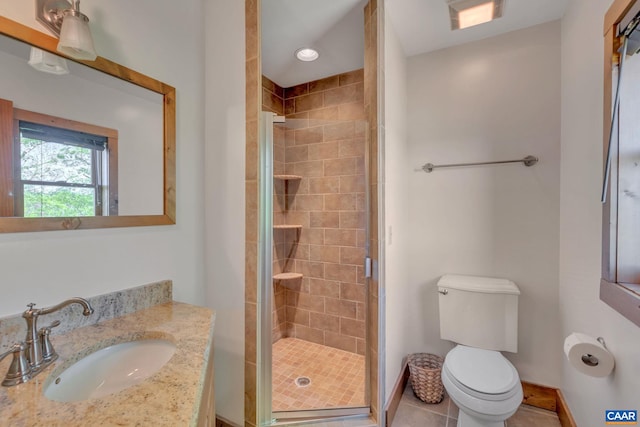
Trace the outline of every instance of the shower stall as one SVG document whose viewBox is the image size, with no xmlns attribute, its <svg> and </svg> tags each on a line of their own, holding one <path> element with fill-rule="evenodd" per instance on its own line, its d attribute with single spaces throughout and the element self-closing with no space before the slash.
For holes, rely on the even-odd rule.
<svg viewBox="0 0 640 427">
<path fill-rule="evenodd" d="M 276 421 L 289 419 L 368 414 L 370 410 L 368 323 L 369 299 L 365 263 L 368 252 L 369 199 L 367 190 L 368 172 L 368 126 L 359 92 L 361 81 L 348 90 L 356 92 L 356 103 L 351 95 L 346 102 L 296 113 L 295 109 L 284 117 L 270 112 L 261 112 L 259 143 L 258 191 L 259 195 L 258 313 L 258 365 L 257 381 L 258 419 Z M 290 91 L 292 99 L 297 92 Z M 361 69 L 355 75 L 362 76 Z"/>
</svg>

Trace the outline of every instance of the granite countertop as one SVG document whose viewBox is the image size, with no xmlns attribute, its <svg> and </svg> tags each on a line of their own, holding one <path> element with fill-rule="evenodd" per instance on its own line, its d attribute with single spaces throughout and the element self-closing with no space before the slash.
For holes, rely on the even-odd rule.
<svg viewBox="0 0 640 427">
<path fill-rule="evenodd" d="M 213 354 L 211 350 L 215 315 L 207 308 L 174 302 L 157 305 L 96 324 L 79 328 L 65 334 L 50 337 L 60 358 L 27 383 L 11 387 L 0 387 L 0 425 L 23 426 L 86 426 L 90 425 L 151 426 L 184 426 L 196 424 L 208 361 Z M 52 401 L 43 396 L 43 390 L 59 373 L 84 356 L 107 346 L 137 339 L 157 339 L 169 340 L 176 345 L 176 351 L 172 358 L 156 373 L 142 382 L 114 394 L 100 398 L 68 403 Z M 9 356 L 0 365 L 0 375 L 3 379 L 11 361 Z"/>
</svg>

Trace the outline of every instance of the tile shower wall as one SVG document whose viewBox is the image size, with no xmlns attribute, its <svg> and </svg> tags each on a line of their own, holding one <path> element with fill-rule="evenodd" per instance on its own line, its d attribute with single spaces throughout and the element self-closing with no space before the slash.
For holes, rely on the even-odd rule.
<svg viewBox="0 0 640 427">
<path fill-rule="evenodd" d="M 287 118 L 284 137 L 284 174 L 303 176 L 301 180 L 287 182 L 276 180 L 274 189 L 276 194 L 274 224 L 297 224 L 303 226 L 301 230 L 278 231 L 274 260 L 280 265 L 274 266 L 274 272 L 283 271 L 301 273 L 303 278 L 276 283 L 275 302 L 281 305 L 280 291 L 284 289 L 285 300 L 283 305 L 276 306 L 276 319 L 281 322 L 281 309 L 285 310 L 286 330 L 280 330 L 281 336 L 293 337 L 360 354 L 365 354 L 365 279 L 362 265 L 365 253 L 365 177 L 364 160 L 367 129 L 364 120 L 364 70 L 357 70 L 284 89 L 284 111 Z M 281 157 L 278 133 L 274 138 L 274 162 Z"/>
</svg>

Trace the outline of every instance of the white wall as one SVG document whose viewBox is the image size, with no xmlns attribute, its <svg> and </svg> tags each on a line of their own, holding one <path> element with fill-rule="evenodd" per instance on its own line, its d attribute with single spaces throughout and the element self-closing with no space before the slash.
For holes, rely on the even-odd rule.
<svg viewBox="0 0 640 427">
<path fill-rule="evenodd" d="M 408 209 L 410 237 L 408 244 L 408 282 L 405 288 L 406 305 L 401 319 L 405 326 L 401 340 L 409 345 L 403 349 L 408 353 L 426 351 L 444 355 L 452 344 L 439 338 L 437 279 L 443 274 L 454 273 L 504 277 L 515 281 L 521 290 L 519 317 L 519 352 L 505 355 L 515 364 L 523 380 L 559 387 L 562 351 L 558 311 L 558 244 L 560 116 L 560 24 L 556 21 L 484 40 L 413 57 L 408 60 L 408 133 L 410 162 L 403 167 L 410 170 L 430 161 L 434 164 L 515 159 L 531 154 L 540 157 L 540 162 L 530 169 L 518 164 L 437 170 L 431 174 L 412 172 L 409 183 L 410 201 Z"/>
<path fill-rule="evenodd" d="M 602 175 L 603 55 L 603 18 L 611 0 L 571 0 L 562 22 L 562 125 L 560 239 L 560 305 L 563 337 L 574 331 L 603 337 L 616 359 L 616 366 L 612 375 L 605 378 L 593 378 L 582 375 L 570 366 L 564 357 L 562 389 L 578 425 L 587 427 L 603 425 L 604 409 L 638 409 L 638 391 L 640 387 L 640 329 L 599 300 L 599 288 L 601 257 L 601 206 L 599 202 Z"/>
<path fill-rule="evenodd" d="M 385 15 L 384 67 L 385 87 L 385 169 L 384 173 L 386 240 L 385 257 L 385 328 L 384 335 L 386 352 L 385 369 L 385 401 L 387 401 L 401 370 L 403 359 L 406 355 L 406 350 L 411 344 L 403 330 L 413 328 L 405 323 L 404 313 L 412 297 L 408 289 L 407 254 L 407 241 L 412 237 L 408 225 L 408 207 L 409 201 L 408 182 L 411 171 L 407 150 L 407 93 L 406 80 L 407 76 L 406 59 L 391 20 Z"/>
<path fill-rule="evenodd" d="M 244 425 L 244 243 L 245 216 L 244 212 L 245 165 L 245 70 L 244 2 L 235 0 L 209 0 L 205 2 L 206 30 L 206 116 L 205 179 L 206 183 L 205 204 L 207 304 L 216 309 L 215 356 L 216 412 L 220 416 L 239 425 Z"/>
<path fill-rule="evenodd" d="M 82 9 L 90 18 L 97 51 L 100 55 L 174 86 L 177 91 L 177 224 L 173 226 L 8 234 L 0 234 L 0 256 L 3 274 L 0 317 L 21 312 L 30 301 L 42 306 L 59 302 L 70 295 L 91 296 L 165 279 L 174 280 L 174 296 L 176 300 L 194 303 L 202 302 L 204 275 L 203 201 L 204 99 L 201 90 L 204 84 L 203 37 L 203 6 L 199 1 L 182 2 L 179 8 L 167 0 L 145 0 L 134 2 L 119 0 L 104 2 L 90 0 L 82 3 Z M 8 0 L 0 3 L 0 14 L 46 33 L 35 20 L 34 1 Z"/>
</svg>

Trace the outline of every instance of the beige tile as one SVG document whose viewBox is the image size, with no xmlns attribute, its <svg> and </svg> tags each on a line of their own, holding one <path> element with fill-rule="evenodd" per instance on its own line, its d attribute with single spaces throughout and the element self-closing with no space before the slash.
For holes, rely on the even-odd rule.
<svg viewBox="0 0 640 427">
<path fill-rule="evenodd" d="M 304 293 L 294 292 L 287 292 L 287 306 L 294 306 L 301 309 L 311 311 L 322 313 L 324 312 L 324 299 Z"/>
<path fill-rule="evenodd" d="M 340 317 L 321 313 L 316 313 L 312 312 L 310 315 L 310 327 L 321 330 L 327 332 L 327 331 L 336 333 L 340 333 Z"/>
<path fill-rule="evenodd" d="M 339 181 L 339 189 L 340 193 L 363 193 L 365 190 L 365 179 L 364 175 L 350 175 L 348 176 L 340 176 Z"/>
<path fill-rule="evenodd" d="M 312 178 L 309 181 L 309 192 L 315 194 L 334 193 L 338 192 L 340 187 L 341 177 L 336 176 L 332 176 L 332 177 Z"/>
<path fill-rule="evenodd" d="M 364 212 L 340 212 L 340 217 L 339 222 L 340 228 L 358 228 L 363 229 L 365 226 L 365 219 Z"/>
<path fill-rule="evenodd" d="M 308 149 L 308 154 L 309 160 L 316 160 L 333 159 L 339 157 L 339 146 L 338 142 L 328 142 L 324 143 L 313 144 L 307 145 Z"/>
<path fill-rule="evenodd" d="M 507 420 L 506 425 L 508 427 L 526 427 L 530 426 L 543 427 L 561 427 L 557 414 L 549 411 L 543 411 L 536 408 L 532 408 L 526 405 L 521 405 L 517 412 Z"/>
<path fill-rule="evenodd" d="M 357 338 L 348 336 L 342 335 L 338 333 L 326 332 L 325 335 L 325 345 L 336 348 L 353 353 L 357 353 Z"/>
<path fill-rule="evenodd" d="M 303 231 L 300 235 L 300 243 L 315 245 L 324 245 L 324 236 L 325 232 L 324 229 L 314 229 L 308 228 Z"/>
<path fill-rule="evenodd" d="M 342 104 L 338 105 L 338 115 L 337 119 L 342 120 L 365 120 L 366 118 L 364 107 L 362 100 L 357 102 Z"/>
<path fill-rule="evenodd" d="M 329 280 L 335 280 L 343 282 L 348 282 L 352 283 L 356 281 L 357 277 L 356 267 L 351 265 L 329 264 L 325 264 L 325 278 Z"/>
<path fill-rule="evenodd" d="M 324 141 L 333 141 L 347 139 L 353 139 L 356 135 L 356 125 L 354 121 L 343 121 L 324 125 Z"/>
<path fill-rule="evenodd" d="M 324 126 L 315 126 L 317 127 L 304 128 L 295 130 L 295 145 L 312 144 L 323 142 L 323 132 Z"/>
<path fill-rule="evenodd" d="M 323 279 L 325 276 L 324 272 L 324 268 L 325 264 L 320 262 L 313 262 L 296 260 L 295 265 L 295 271 L 302 274 L 308 278 L 318 278 Z"/>
<path fill-rule="evenodd" d="M 340 333 L 343 335 L 352 336 L 358 338 L 365 338 L 365 322 L 346 318 L 340 318 Z"/>
<path fill-rule="evenodd" d="M 340 248 L 335 246 L 317 245 L 310 245 L 309 260 L 312 261 L 316 261 L 328 263 L 340 263 Z"/>
<path fill-rule="evenodd" d="M 310 93 L 327 90 L 328 89 L 334 88 L 339 86 L 339 75 L 334 75 L 336 76 L 332 76 L 310 82 L 309 83 L 309 91 Z"/>
<path fill-rule="evenodd" d="M 339 228 L 340 216 L 340 212 L 310 212 L 310 227 L 315 228 Z M 326 239 L 326 232 L 325 237 Z"/>
<path fill-rule="evenodd" d="M 340 295 L 341 299 L 355 301 L 365 303 L 365 289 L 364 285 L 359 284 L 355 283 L 341 283 L 341 288 Z"/>
<path fill-rule="evenodd" d="M 329 314 L 338 315 L 338 316 L 353 319 L 357 319 L 357 304 L 355 301 L 351 301 L 343 300 L 335 298 L 325 298 L 325 312 Z"/>
<path fill-rule="evenodd" d="M 316 126 L 330 124 L 336 121 L 340 120 L 340 106 L 333 106 L 331 107 L 313 110 L 308 111 L 309 126 Z"/>
<path fill-rule="evenodd" d="M 339 142 L 339 157 L 363 157 L 365 153 L 365 140 L 362 138 L 358 138 L 354 139 L 344 140 Z"/>
<path fill-rule="evenodd" d="M 340 247 L 340 256 L 339 260 L 341 264 L 350 264 L 359 266 L 363 264 L 364 260 L 365 252 L 364 248 L 352 247 Z"/>
<path fill-rule="evenodd" d="M 273 344 L 273 379 L 272 383 L 273 407 L 274 411 L 313 409 L 358 406 L 362 406 L 364 402 L 364 357 L 354 353 L 293 338 L 284 338 Z M 312 381 L 308 387 L 297 387 L 294 380 L 300 376 L 306 376 Z M 334 334 L 325 331 L 325 336 L 329 336 L 330 341 L 342 346 L 344 340 Z M 301 329 L 300 333 L 304 335 L 308 330 Z M 344 426 L 342 422 L 337 427 Z"/>
<path fill-rule="evenodd" d="M 310 289 L 310 294 L 313 295 L 323 296 L 331 298 L 340 298 L 340 286 L 339 282 L 320 279 L 311 278 L 309 281 Z M 325 312 L 328 312 L 327 307 L 328 302 L 325 299 Z M 338 312 L 334 312 L 333 314 L 341 314 Z"/>
<path fill-rule="evenodd" d="M 351 85 L 343 86 L 333 89 L 328 90 L 324 92 L 324 106 L 329 106 L 357 102 L 362 102 L 364 98 L 364 87 L 363 83 L 356 83 Z"/>
<path fill-rule="evenodd" d="M 307 327 L 299 325 L 295 325 L 295 332 L 296 338 L 315 343 L 320 344 L 324 344 L 324 332 L 321 330 Z"/>
<path fill-rule="evenodd" d="M 298 162 L 293 164 L 293 174 L 301 176 L 310 177 L 321 177 L 325 173 L 324 162 L 325 161 L 319 160 L 315 161 Z"/>
<path fill-rule="evenodd" d="M 307 94 L 308 92 L 308 83 L 304 83 L 289 88 L 285 88 L 284 93 L 285 91 L 285 98 L 291 98 Z"/>
<path fill-rule="evenodd" d="M 295 112 L 298 113 L 321 108 L 324 106 L 323 101 L 323 96 L 324 92 L 320 92 L 301 96 L 295 98 Z"/>
<path fill-rule="evenodd" d="M 295 306 L 290 305 L 286 307 L 286 322 L 293 323 L 305 326 L 309 326 L 309 311 L 299 308 Z"/>
<path fill-rule="evenodd" d="M 334 159 L 328 160 L 324 160 L 324 176 L 332 176 L 351 175 L 355 175 L 357 172 L 357 167 L 356 158 L 350 158 Z"/>
<path fill-rule="evenodd" d="M 364 82 L 364 68 L 356 70 L 341 74 L 339 76 L 340 85 L 343 86 L 352 84 L 358 82 Z"/>
<path fill-rule="evenodd" d="M 343 194 L 328 194 L 324 195 L 324 211 L 356 211 L 356 193 L 345 193 Z"/>
<path fill-rule="evenodd" d="M 357 246 L 357 239 L 356 230 L 331 229 L 327 229 L 325 232 L 325 244 L 331 245 L 346 246 Z"/>
<path fill-rule="evenodd" d="M 447 427 L 447 417 L 442 415 L 437 414 L 415 406 L 413 406 L 401 401 L 395 416 L 391 427 Z"/>
<path fill-rule="evenodd" d="M 285 148 L 285 161 L 289 163 L 294 163 L 309 160 L 308 155 L 308 146 L 303 145 L 301 146 L 291 146 Z"/>
<path fill-rule="evenodd" d="M 294 209 L 298 211 L 318 211 L 323 209 L 324 203 L 324 196 L 312 194 L 313 195 L 296 195 L 292 196 L 293 200 L 295 201 L 294 205 Z"/>
</svg>

